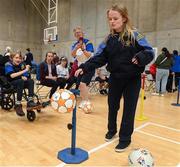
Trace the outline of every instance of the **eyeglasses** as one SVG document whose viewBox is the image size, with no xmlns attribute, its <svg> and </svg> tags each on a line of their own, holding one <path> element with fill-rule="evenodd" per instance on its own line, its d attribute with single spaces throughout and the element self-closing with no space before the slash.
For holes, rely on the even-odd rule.
<svg viewBox="0 0 180 167">
<path fill-rule="evenodd" d="M 75 34 L 78 34 L 83 33 L 81 31 L 79 32 L 75 32 Z"/>
</svg>

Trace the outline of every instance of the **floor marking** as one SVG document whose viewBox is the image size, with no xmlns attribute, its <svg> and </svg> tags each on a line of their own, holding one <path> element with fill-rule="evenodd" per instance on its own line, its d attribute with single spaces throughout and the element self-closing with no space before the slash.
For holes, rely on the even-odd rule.
<svg viewBox="0 0 180 167">
<path fill-rule="evenodd" d="M 134 129 L 136 130 L 133 131 L 137 131 L 149 125 L 151 123 L 149 122 L 146 123 Z"/>
<path fill-rule="evenodd" d="M 150 136 L 160 139 L 165 140 L 163 141 L 173 142 L 171 143 L 178 144 L 179 146 L 180 143 L 180 142 L 179 142 L 169 139 L 155 135 L 154 135 L 150 133 L 145 132 L 140 130 L 137 130 L 137 132 Z"/>
<path fill-rule="evenodd" d="M 88 154 L 91 154 L 109 145 L 112 143 L 113 143 L 119 139 L 119 137 L 117 137 L 112 140 L 112 141 L 104 143 L 105 144 L 99 145 L 99 146 L 92 149 L 88 151 Z M 134 131 L 138 131 L 139 133 L 139 130 L 147 126 L 148 124 L 149 126 L 149 122 L 146 123 L 134 129 Z M 55 167 L 63 167 L 67 164 L 63 162 L 58 165 Z"/>
<path fill-rule="evenodd" d="M 171 130 L 178 132 L 180 132 L 180 130 L 178 129 L 173 128 L 166 126 L 155 123 L 151 122 L 147 122 L 151 125 L 153 125 L 157 126 Z"/>
</svg>

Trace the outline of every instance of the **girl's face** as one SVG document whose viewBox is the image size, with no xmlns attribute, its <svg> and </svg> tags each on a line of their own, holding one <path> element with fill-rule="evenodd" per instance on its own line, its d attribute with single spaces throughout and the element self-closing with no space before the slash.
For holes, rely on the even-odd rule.
<svg viewBox="0 0 180 167">
<path fill-rule="evenodd" d="M 12 59 L 13 64 L 15 65 L 19 65 L 22 61 L 22 57 L 18 54 L 16 54 Z"/>
<path fill-rule="evenodd" d="M 124 23 L 126 20 L 126 19 L 122 17 L 122 16 L 119 12 L 114 10 L 110 10 L 108 14 L 108 19 L 110 27 L 110 29 L 111 29 L 117 32 L 121 32 L 123 28 Z"/>
<path fill-rule="evenodd" d="M 62 60 L 61 63 L 62 66 L 65 67 L 66 67 L 67 63 L 66 61 Z"/>
<path fill-rule="evenodd" d="M 48 53 L 46 59 L 47 62 L 50 63 L 52 62 L 54 57 L 53 53 Z"/>
</svg>

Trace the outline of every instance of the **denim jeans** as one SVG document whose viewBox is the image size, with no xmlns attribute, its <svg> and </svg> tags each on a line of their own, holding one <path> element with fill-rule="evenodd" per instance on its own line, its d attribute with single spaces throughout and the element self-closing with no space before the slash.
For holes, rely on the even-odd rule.
<svg viewBox="0 0 180 167">
<path fill-rule="evenodd" d="M 156 78 L 156 92 L 159 93 L 165 93 L 166 91 L 166 87 L 169 74 L 169 69 L 158 69 L 157 67 Z"/>
</svg>

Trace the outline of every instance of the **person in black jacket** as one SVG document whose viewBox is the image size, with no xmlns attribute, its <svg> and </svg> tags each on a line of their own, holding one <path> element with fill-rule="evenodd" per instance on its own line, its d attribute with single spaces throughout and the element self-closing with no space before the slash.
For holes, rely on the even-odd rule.
<svg viewBox="0 0 180 167">
<path fill-rule="evenodd" d="M 24 58 L 24 63 L 25 61 L 26 65 L 30 65 L 32 68 L 33 55 L 30 50 L 30 48 L 25 49 L 27 50 L 27 52 Z"/>
<path fill-rule="evenodd" d="M 50 87 L 52 87 L 50 91 L 49 98 L 50 100 L 52 96 L 54 94 L 58 87 L 62 88 L 62 84 L 57 80 L 57 76 L 56 67 L 53 61 L 54 57 L 54 56 L 53 52 L 48 52 L 47 51 L 45 60 L 41 63 L 40 64 L 40 83 L 45 86 Z M 49 100 L 44 104 L 47 104 L 47 106 L 50 102 L 51 101 Z"/>
<path fill-rule="evenodd" d="M 27 108 L 37 106 L 38 104 L 34 102 L 33 98 L 34 94 L 34 82 L 33 80 L 29 78 L 29 71 L 30 67 L 29 65 L 25 65 L 22 60 L 22 56 L 20 53 L 10 54 L 10 60 L 5 65 L 5 74 L 7 78 L 7 79 L 13 86 L 13 87 L 16 91 L 17 95 L 15 103 L 15 107 L 16 113 L 18 116 L 25 116 L 25 114 L 22 108 L 22 103 L 21 105 L 23 94 L 23 89 L 26 88 L 28 89 L 28 97 Z"/>
<path fill-rule="evenodd" d="M 110 33 L 104 42 L 100 44 L 100 45 L 95 55 L 78 69 L 75 74 L 77 76 L 82 74 L 93 70 L 107 64 L 107 68 L 110 73 L 109 83 L 108 102 L 109 109 L 108 118 L 108 131 L 105 137 L 105 141 L 110 141 L 115 135 L 117 131 L 117 114 L 120 107 L 120 100 L 123 95 L 124 100 L 124 104 L 123 115 L 120 129 L 119 134 L 119 144 L 115 148 L 115 152 L 122 152 L 130 145 L 131 141 L 131 136 L 133 132 L 134 128 L 134 124 L 135 112 L 140 90 L 141 84 L 141 74 L 144 70 L 145 66 L 153 60 L 154 55 L 152 47 L 148 43 L 144 37 L 136 30 L 131 26 L 128 14 L 126 7 L 114 5 L 107 12 L 107 17 L 109 22 L 110 28 Z"/>
</svg>

